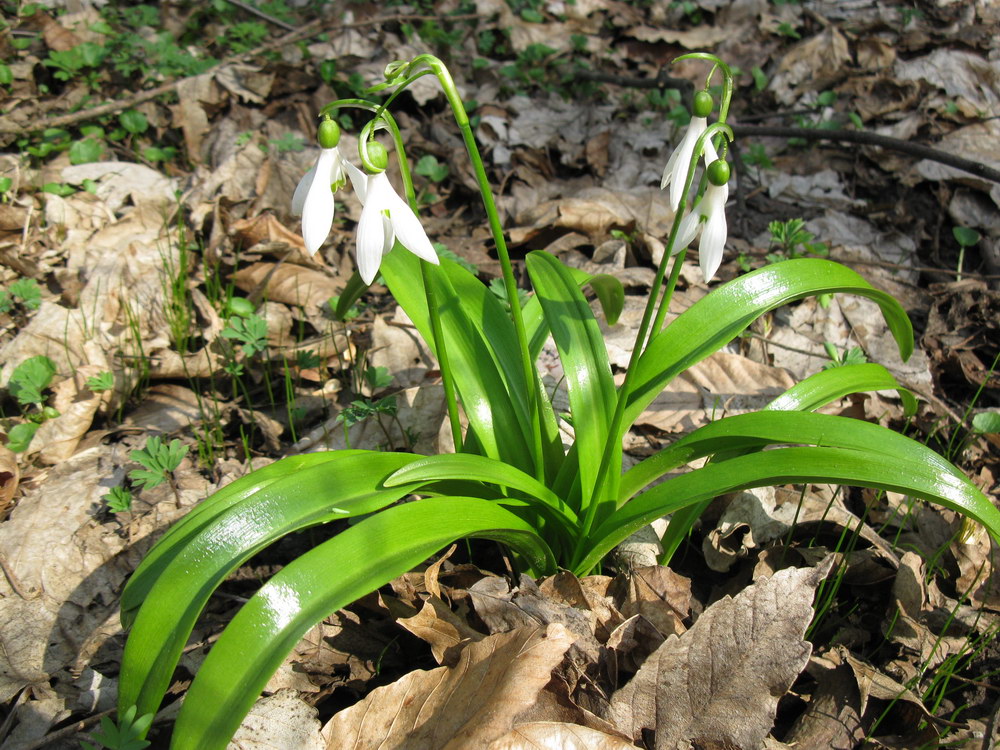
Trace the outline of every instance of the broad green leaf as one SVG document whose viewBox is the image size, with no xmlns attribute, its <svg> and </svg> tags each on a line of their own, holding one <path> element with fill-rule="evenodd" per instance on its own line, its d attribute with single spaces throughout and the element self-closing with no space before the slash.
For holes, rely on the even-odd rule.
<svg viewBox="0 0 1000 750">
<path fill-rule="evenodd" d="M 818 372 L 794 385 L 767 405 L 764 409 L 788 411 L 794 410 L 811 411 L 838 400 L 853 393 L 882 390 L 896 390 L 903 402 L 905 414 L 911 415 L 916 412 L 917 405 L 916 400 L 910 391 L 902 387 L 891 373 L 882 365 L 871 363 L 847 365 Z"/>
<path fill-rule="evenodd" d="M 416 460 L 399 470 L 385 480 L 385 486 L 391 487 L 403 484 L 434 482 L 445 480 L 471 480 L 489 483 L 524 493 L 554 510 L 565 525 L 570 526 L 577 522 L 576 514 L 552 491 L 533 477 L 507 464 L 482 456 L 470 454 L 441 454 Z"/>
<path fill-rule="evenodd" d="M 223 750 L 271 675 L 302 636 L 320 620 L 414 567 L 456 539 L 472 536 L 502 541 L 527 557 L 538 570 L 551 573 L 556 568 L 550 552 L 528 524 L 509 511 L 479 498 L 430 498 L 389 508 L 364 520 L 290 563 L 271 579 L 240 610 L 209 653 L 188 692 L 176 724 L 171 747 L 175 750 Z"/>
<path fill-rule="evenodd" d="M 714 463 L 667 481 L 636 497 L 605 520 L 592 534 L 585 555 L 571 568 L 579 575 L 585 574 L 619 543 L 636 530 L 655 519 L 702 500 L 726 493 L 757 487 L 791 483 L 827 483 L 851 485 L 898 492 L 931 501 L 962 513 L 983 524 L 994 538 L 1000 540 L 1000 511 L 967 479 L 954 471 L 941 471 L 939 462 L 916 461 L 910 456 L 826 447 L 789 447 L 744 455 Z"/>
<path fill-rule="evenodd" d="M 174 523 L 149 551 L 131 577 L 122 593 L 120 606 L 123 627 L 129 628 L 134 621 L 135 611 L 143 602 L 152 586 L 180 550 L 185 549 L 214 519 L 234 506 L 249 500 L 275 482 L 286 480 L 314 467 L 355 455 L 361 455 L 363 451 L 338 451 L 334 452 L 320 452 L 288 457 L 256 470 L 228 484 L 201 502 L 178 521 Z"/>
<path fill-rule="evenodd" d="M 944 458 L 921 443 L 879 425 L 851 418 L 800 411 L 760 411 L 720 419 L 691 432 L 664 449 L 636 465 L 622 476 L 618 506 L 623 505 L 638 492 L 655 480 L 695 459 L 724 452 L 754 450 L 777 444 L 801 444 L 854 449 L 885 457 L 899 458 L 922 463 L 936 471 L 965 480 L 965 476 Z"/>
<path fill-rule="evenodd" d="M 214 516 L 182 546 L 169 539 L 169 561 L 160 560 L 156 577 L 137 613 L 124 651 L 119 688 L 119 707 L 123 710 L 135 703 L 140 713 L 155 712 L 169 683 L 176 663 L 196 620 L 212 592 L 236 568 L 254 554 L 288 533 L 324 522 L 377 511 L 408 493 L 409 487 L 383 488 L 382 480 L 415 458 L 412 454 L 359 452 L 275 479 Z"/>
<path fill-rule="evenodd" d="M 630 391 L 623 429 L 627 429 L 648 405 L 673 378 L 731 341 L 761 315 L 773 309 L 808 296 L 829 293 L 856 294 L 870 298 L 878 304 L 904 359 L 909 358 L 913 348 L 912 326 L 904 310 L 892 296 L 874 288 L 860 276 L 843 265 L 823 259 L 801 258 L 772 264 L 737 278 L 717 288 L 693 305 L 655 336 L 640 358 Z"/>
<path fill-rule="evenodd" d="M 590 307 L 568 269 L 553 256 L 543 251 L 529 253 L 526 261 L 528 272 L 559 353 L 567 385 L 579 460 L 580 485 L 583 497 L 588 498 L 594 491 L 599 463 L 609 431 L 616 400 L 616 393 L 603 335 Z"/>
</svg>

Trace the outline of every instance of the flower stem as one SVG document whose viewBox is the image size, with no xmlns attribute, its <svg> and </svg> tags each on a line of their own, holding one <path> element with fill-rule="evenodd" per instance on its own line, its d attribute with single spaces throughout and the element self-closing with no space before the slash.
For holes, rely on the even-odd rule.
<svg viewBox="0 0 1000 750">
<path fill-rule="evenodd" d="M 419 55 L 408 66 L 411 70 L 422 64 L 427 65 L 438 79 L 463 137 L 472 164 L 499 258 L 517 340 L 520 351 L 531 420 L 532 438 L 532 450 L 536 478 L 543 481 L 545 476 L 544 456 L 542 439 L 538 385 L 538 379 L 530 353 L 523 315 L 520 307 L 517 287 L 499 216 L 485 169 L 464 105 L 448 69 L 441 60 L 431 55 Z"/>
<path fill-rule="evenodd" d="M 431 282 L 429 264 L 421 260 L 420 265 L 436 357 L 440 366 L 451 430 L 456 453 L 462 451 L 463 441 L 454 377 L 446 347 L 435 290 Z M 404 143 L 395 120 L 381 105 L 361 99 L 345 99 L 338 101 L 323 109 L 323 115 L 340 106 L 351 106 L 375 112 L 385 124 L 394 142 L 402 180 L 407 200 L 414 213 L 418 213 L 419 209 Z"/>
</svg>

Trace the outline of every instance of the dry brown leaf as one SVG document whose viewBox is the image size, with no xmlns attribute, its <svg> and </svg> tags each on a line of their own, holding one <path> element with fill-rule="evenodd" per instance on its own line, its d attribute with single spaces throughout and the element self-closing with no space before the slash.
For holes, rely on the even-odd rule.
<svg viewBox="0 0 1000 750">
<path fill-rule="evenodd" d="M 38 459 L 47 464 L 57 464 L 73 455 L 80 440 L 89 429 L 104 396 L 89 389 L 86 384 L 87 379 L 100 373 L 105 369 L 97 365 L 84 365 L 74 371 L 73 376 L 59 383 L 52 389 L 54 394 L 51 405 L 61 414 L 57 417 L 41 424 L 31 443 L 31 452 L 39 451 Z"/>
<path fill-rule="evenodd" d="M 469 626 L 467 622 L 457 615 L 438 596 L 430 596 L 417 614 L 411 617 L 398 619 L 397 623 L 414 635 L 428 643 L 437 662 L 446 666 L 452 666 L 457 663 L 462 648 L 467 642 L 480 640 L 485 636 Z"/>
<path fill-rule="evenodd" d="M 635 745 L 622 739 L 597 730 L 569 723 L 539 721 L 517 726 L 506 735 L 489 745 L 489 750 L 634 750 Z"/>
<path fill-rule="evenodd" d="M 205 137 L 209 130 L 209 120 L 203 105 L 215 105 L 220 101 L 221 95 L 211 72 L 182 79 L 177 88 L 179 103 L 171 107 L 173 118 L 173 126 L 182 128 L 188 157 L 193 163 L 200 163 L 205 157 L 202 147 Z"/>
<path fill-rule="evenodd" d="M 640 614 L 664 636 L 683 633 L 686 629 L 682 621 L 689 616 L 691 607 L 691 580 L 664 566 L 655 565 L 631 570 L 615 579 L 612 590 L 622 615 L 629 618 Z"/>
<path fill-rule="evenodd" d="M 247 715 L 229 743 L 227 750 L 323 750 L 326 746 L 320 734 L 320 726 L 316 709 L 301 699 L 295 690 L 283 689 L 270 696 L 259 700 Z"/>
<path fill-rule="evenodd" d="M 830 86 L 842 75 L 846 65 L 850 65 L 851 57 L 848 42 L 844 35 L 833 25 L 829 25 L 823 32 L 801 42 L 786 53 L 781 59 L 776 73 L 772 78 L 767 90 L 774 92 L 781 104 L 792 104 L 804 92 L 820 91 Z"/>
<path fill-rule="evenodd" d="M 861 701 L 856 678 L 852 670 L 841 658 L 841 651 L 839 647 L 823 658 L 812 657 L 808 669 L 817 682 L 804 711 L 797 719 L 785 737 L 786 741 L 794 747 L 811 748 L 829 748 L 833 750 L 850 750 L 863 740 L 865 733 L 861 716 L 862 712 Z"/>
<path fill-rule="evenodd" d="M 322 730 L 328 750 L 404 749 L 409 750 L 452 750 L 487 745 L 508 733 L 520 713 L 531 705 L 550 679 L 552 670 L 561 662 L 574 637 L 561 625 L 554 624 L 545 629 L 527 627 L 488 637 L 467 647 L 454 668 L 442 667 L 429 671 L 414 671 L 392 684 L 375 690 L 366 699 L 334 716 Z"/>
<path fill-rule="evenodd" d="M 290 305 L 310 306 L 316 308 L 325 306 L 330 297 L 338 295 L 343 288 L 343 281 L 332 277 L 326 273 L 290 263 L 257 262 L 236 272 L 232 278 L 237 287 L 249 293 L 263 293 L 269 300 Z"/>
<path fill-rule="evenodd" d="M 643 729 L 655 729 L 657 750 L 686 749 L 692 742 L 713 747 L 758 748 L 773 725 L 777 702 L 807 663 L 812 645 L 801 639 L 812 617 L 813 591 L 829 570 L 831 560 L 816 568 L 787 569 L 752 585 L 733 598 L 726 597 L 711 605 L 684 635 L 669 637 L 651 656 L 628 685 L 614 694 L 608 718 L 638 741 Z"/>
<path fill-rule="evenodd" d="M 6 518 L 6 512 L 12 503 L 17 489 L 20 477 L 19 467 L 16 455 L 4 445 L 0 443 L 0 519 Z"/>
</svg>

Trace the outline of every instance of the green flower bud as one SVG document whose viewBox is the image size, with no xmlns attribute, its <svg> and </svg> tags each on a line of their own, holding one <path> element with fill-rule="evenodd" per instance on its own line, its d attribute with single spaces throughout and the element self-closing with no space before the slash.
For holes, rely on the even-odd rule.
<svg viewBox="0 0 1000 750">
<path fill-rule="evenodd" d="M 700 90 L 694 95 L 693 108 L 693 112 L 694 116 L 702 118 L 707 118 L 711 113 L 714 107 L 714 101 L 710 93 L 706 90 Z"/>
<path fill-rule="evenodd" d="M 325 149 L 333 148 L 337 146 L 339 142 L 341 133 L 339 125 L 331 119 L 325 119 L 319 124 L 317 135 L 317 139 L 320 146 Z"/>
<path fill-rule="evenodd" d="M 710 164 L 707 169 L 707 176 L 710 183 L 716 186 L 721 186 L 726 184 L 730 178 L 731 172 L 729 164 L 723 159 L 718 159 Z"/>
<path fill-rule="evenodd" d="M 398 60 L 388 63 L 384 71 L 384 76 L 387 81 L 391 81 L 399 75 L 410 64 L 406 61 Z"/>
<path fill-rule="evenodd" d="M 388 164 L 388 156 L 386 148 L 378 141 L 372 140 L 367 143 L 367 153 L 369 162 L 378 170 L 384 170 Z"/>
</svg>

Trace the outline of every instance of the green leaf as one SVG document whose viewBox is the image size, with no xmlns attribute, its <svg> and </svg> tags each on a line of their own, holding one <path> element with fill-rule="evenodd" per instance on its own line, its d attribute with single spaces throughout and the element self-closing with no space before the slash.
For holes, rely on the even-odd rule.
<svg viewBox="0 0 1000 750">
<path fill-rule="evenodd" d="M 912 326 L 903 308 L 892 296 L 873 287 L 855 272 L 838 263 L 818 258 L 801 258 L 772 264 L 737 278 L 718 287 L 693 305 L 654 338 L 640 358 L 626 409 L 625 428 L 631 425 L 646 407 L 673 378 L 731 341 L 764 313 L 807 296 L 829 293 L 857 294 L 874 300 L 879 306 L 904 360 L 909 357 L 913 349 Z"/>
<path fill-rule="evenodd" d="M 325 617 L 405 572 L 456 539 L 473 536 L 500 541 L 520 551 L 539 571 L 555 571 L 550 552 L 528 524 L 506 510 L 480 498 L 430 498 L 389 508 L 358 523 L 284 567 L 245 604 L 211 650 L 190 687 L 175 726 L 172 750 L 223 750 L 271 675 L 305 632 Z"/>
<path fill-rule="evenodd" d="M 11 68 L 7 65 L 3 63 L 0 63 L 0 85 L 10 85 L 13 80 L 13 74 Z"/>
<path fill-rule="evenodd" d="M 210 510 L 195 509 L 157 543 L 130 580 L 122 596 L 122 619 L 125 624 L 133 618 L 131 610 L 141 602 L 125 647 L 119 689 L 119 707 L 136 704 L 143 713 L 156 710 L 171 679 L 175 665 L 198 616 L 214 589 L 245 560 L 286 534 L 320 523 L 376 511 L 408 493 L 408 487 L 381 488 L 382 479 L 414 459 L 410 454 L 341 451 L 324 461 L 281 461 L 271 466 L 280 468 L 269 473 L 263 481 L 254 475 L 234 483 L 240 487 L 222 490 L 223 500 L 207 499 Z"/>
<path fill-rule="evenodd" d="M 144 114 L 134 109 L 130 109 L 120 114 L 118 119 L 123 128 L 131 134 L 140 134 L 145 132 L 148 128 L 148 120 Z"/>
<path fill-rule="evenodd" d="M 955 470 L 943 471 L 942 464 L 948 464 L 941 457 L 918 443 L 912 442 L 926 452 L 919 459 L 916 448 L 900 454 L 827 447 L 789 447 L 743 455 L 719 462 L 710 462 L 701 468 L 662 483 L 635 498 L 604 521 L 592 534 L 587 554 L 572 568 L 579 576 L 588 571 L 627 536 L 653 520 L 692 504 L 726 493 L 757 487 L 793 483 L 820 483 L 843 484 L 898 492 L 926 499 L 962 513 L 983 524 L 994 538 L 1000 540 L 1000 511 L 966 478 Z M 885 429 L 883 435 L 899 436 Z"/>
<path fill-rule="evenodd" d="M 960 246 L 965 247 L 971 247 L 977 244 L 981 237 L 978 231 L 965 226 L 956 226 L 952 228 L 953 236 Z"/>
<path fill-rule="evenodd" d="M 41 287 L 35 279 L 29 278 L 23 278 L 12 283 L 9 288 L 10 294 L 19 301 L 20 304 L 27 309 L 37 310 L 41 305 L 42 300 Z"/>
<path fill-rule="evenodd" d="M 603 335 L 590 307 L 573 277 L 562 263 L 554 256 L 543 251 L 536 251 L 528 254 L 526 261 L 527 269 L 559 353 L 566 379 L 575 432 L 582 498 L 589 498 L 594 491 L 599 463 L 609 431 L 616 400 L 616 393 Z"/>
<path fill-rule="evenodd" d="M 9 177 L 0 177 L 0 194 L 8 192 L 12 188 L 13 184 L 13 179 Z"/>
<path fill-rule="evenodd" d="M 8 431 L 8 442 L 7 446 L 10 451 L 14 453 L 20 453 L 26 451 L 29 447 L 35 433 L 40 425 L 34 422 L 16 424 Z"/>
<path fill-rule="evenodd" d="M 17 366 L 11 374 L 7 386 L 8 390 L 22 406 L 26 406 L 42 402 L 43 398 L 42 391 L 49 386 L 56 373 L 56 366 L 51 359 L 43 355 L 37 355 L 26 360 Z"/>
<path fill-rule="evenodd" d="M 70 146 L 69 153 L 70 162 L 75 165 L 99 161 L 103 155 L 104 149 L 104 145 L 100 141 L 90 138 L 86 138 L 76 141 Z"/>
<path fill-rule="evenodd" d="M 65 183 L 48 182 L 42 186 L 42 191 L 48 193 L 64 197 L 71 195 L 77 192 L 77 189 Z"/>
<path fill-rule="evenodd" d="M 766 75 L 760 67 L 755 66 L 751 68 L 751 75 L 753 79 L 755 88 L 758 92 L 762 91 L 768 86 L 768 79 Z"/>
<path fill-rule="evenodd" d="M 995 434 L 1000 433 L 1000 411 L 987 411 L 978 413 L 973 416 L 972 421 L 973 430 L 977 433 L 982 434 Z"/>
<path fill-rule="evenodd" d="M 450 171 L 448 164 L 439 162 L 432 154 L 424 154 L 418 161 L 414 169 L 415 173 L 428 178 L 433 182 L 438 183 L 444 180 L 448 175 Z"/>
<path fill-rule="evenodd" d="M 896 390 L 902 400 L 905 414 L 909 416 L 915 414 L 917 407 L 916 399 L 908 389 L 903 388 L 889 371 L 881 365 L 873 363 L 846 365 L 832 369 L 821 371 L 795 384 L 784 393 L 770 402 L 765 408 L 770 410 L 793 411 L 812 411 L 853 393 L 883 390 Z"/>
</svg>

